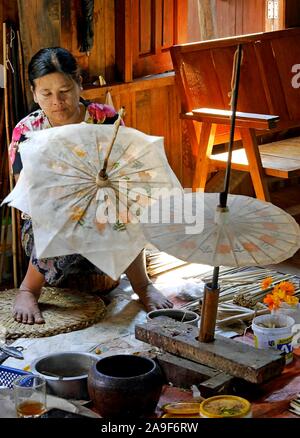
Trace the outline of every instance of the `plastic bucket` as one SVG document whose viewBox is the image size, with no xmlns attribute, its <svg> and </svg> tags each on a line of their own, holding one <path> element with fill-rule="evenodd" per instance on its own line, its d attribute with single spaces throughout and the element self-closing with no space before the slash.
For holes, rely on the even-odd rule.
<svg viewBox="0 0 300 438">
<path fill-rule="evenodd" d="M 262 315 L 254 318 L 252 324 L 252 329 L 254 334 L 255 348 L 271 348 L 279 350 L 285 357 L 286 364 L 290 363 L 293 359 L 292 334 L 292 328 L 295 323 L 293 318 L 284 314 L 278 314 L 276 316 L 272 315 Z M 270 323 L 270 321 L 274 321 L 275 320 L 278 327 L 271 328 L 267 327 Z"/>
</svg>

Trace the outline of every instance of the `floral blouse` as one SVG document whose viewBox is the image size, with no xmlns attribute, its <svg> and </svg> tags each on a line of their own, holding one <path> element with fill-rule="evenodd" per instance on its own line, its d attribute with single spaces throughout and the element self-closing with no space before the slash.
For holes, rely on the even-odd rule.
<svg viewBox="0 0 300 438">
<path fill-rule="evenodd" d="M 9 151 L 10 159 L 14 174 L 19 174 L 23 166 L 22 165 L 21 157 L 19 151 L 19 145 L 27 139 L 26 134 L 28 132 L 51 128 L 50 122 L 44 112 L 40 108 L 25 117 L 15 126 L 12 136 L 12 141 L 9 147 Z M 86 107 L 84 122 L 96 124 L 112 124 L 117 120 L 118 114 L 113 107 L 105 104 L 83 102 Z"/>
</svg>

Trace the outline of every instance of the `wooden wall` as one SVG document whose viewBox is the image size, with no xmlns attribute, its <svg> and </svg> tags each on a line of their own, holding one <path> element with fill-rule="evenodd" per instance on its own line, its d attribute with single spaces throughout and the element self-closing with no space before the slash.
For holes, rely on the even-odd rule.
<svg viewBox="0 0 300 438">
<path fill-rule="evenodd" d="M 170 164 L 179 179 L 183 182 L 188 180 L 190 172 L 183 161 L 183 149 L 181 137 L 181 121 L 179 120 L 180 102 L 178 95 L 173 72 L 144 80 L 139 80 L 124 84 L 114 85 L 98 88 L 87 89 L 83 91 L 82 95 L 87 99 L 100 102 L 105 102 L 107 90 L 110 92 L 115 108 L 119 108 L 124 105 L 126 111 L 125 120 L 126 125 L 140 130 L 148 134 L 153 135 L 163 136 L 165 140 L 165 149 Z"/>
<path fill-rule="evenodd" d="M 221 0 L 217 0 L 216 5 L 216 21 L 217 33 L 216 37 L 220 38 L 242 34 L 254 33 L 263 31 L 265 27 L 265 0 L 229 0 L 225 1 Z"/>
<path fill-rule="evenodd" d="M 284 0 L 284 5 L 283 3 L 282 7 L 284 11 L 284 23 L 285 27 L 296 27 L 300 26 L 300 4 L 299 0 Z"/>
<path fill-rule="evenodd" d="M 103 76 L 107 82 L 115 81 L 115 4 L 114 0 L 94 0 L 94 46 L 89 56 L 85 53 L 79 52 L 78 41 L 78 30 L 81 26 L 80 6 L 81 0 L 61 0 L 61 28 L 60 45 L 68 49 L 73 53 L 82 69 L 85 73 L 85 82 L 92 82 L 97 79 L 99 75 Z"/>
<path fill-rule="evenodd" d="M 20 14 L 22 26 L 22 36 L 25 52 L 25 61 L 27 65 L 31 56 L 42 47 L 54 45 L 60 45 L 68 49 L 74 54 L 85 73 L 85 84 L 83 96 L 89 99 L 101 102 L 105 101 L 106 91 L 110 90 L 116 110 L 125 105 L 126 110 L 125 123 L 148 134 L 163 136 L 165 140 L 165 148 L 170 164 L 181 181 L 183 181 L 181 123 L 179 119 L 180 103 L 175 85 L 174 74 L 160 75 L 155 75 L 150 78 L 140 78 L 128 83 L 114 83 L 115 67 L 115 13 L 114 5 L 120 1 L 106 0 L 95 0 L 95 43 L 90 55 L 79 52 L 77 34 L 80 0 L 19 0 Z M 101 73 L 110 85 L 106 87 L 94 87 L 90 84 Z M 33 24 L 40 14 L 43 15 L 37 34 Z M 43 10 L 52 12 L 50 19 L 43 29 L 42 21 L 48 19 Z M 60 13 L 60 24 L 57 23 L 57 13 Z M 125 0 L 125 5 L 130 4 L 132 0 Z M 182 3 L 187 0 L 177 0 Z"/>
<path fill-rule="evenodd" d="M 3 47 L 2 28 L 2 23 L 8 20 L 16 24 L 18 23 L 18 13 L 17 0 L 1 0 L 0 3 L 0 18 L 1 28 L 0 49 L 0 63 L 3 64 Z"/>
<path fill-rule="evenodd" d="M 33 54 L 43 46 L 60 45 L 68 49 L 74 54 L 83 70 L 85 86 L 84 96 L 91 99 L 104 102 L 107 89 L 111 92 L 116 109 L 122 105 L 126 107 L 125 123 L 149 134 L 164 136 L 167 155 L 171 165 L 184 185 L 189 187 L 194 164 L 194 159 L 185 135 L 186 125 L 179 119 L 180 105 L 173 74 L 155 75 L 148 78 L 137 77 L 134 71 L 134 45 L 137 41 L 132 41 L 132 27 L 137 19 L 132 16 L 133 8 L 145 1 L 150 11 L 150 6 L 155 4 L 166 9 L 166 5 L 174 5 L 173 0 L 157 0 L 153 3 L 148 0 L 95 0 L 94 13 L 94 46 L 89 56 L 85 53 L 79 52 L 77 31 L 80 26 L 80 10 L 81 0 L 18 0 L 20 15 L 20 24 L 26 65 Z M 177 4 L 183 6 L 185 2 L 189 6 L 188 37 L 190 41 L 199 39 L 199 11 L 210 10 L 212 15 L 211 22 L 215 24 L 217 37 L 260 31 L 264 30 L 265 10 L 265 0 L 176 0 Z M 91 84 L 101 73 L 109 85 L 105 87 L 93 87 Z M 144 14 L 140 14 L 146 32 L 149 21 Z M 144 42 L 151 41 L 149 28 L 145 35 Z M 8 5 L 16 4 L 16 0 L 3 0 Z M 123 73 L 118 76 L 118 67 L 123 63 Z M 150 46 L 140 46 L 140 52 L 147 51 Z M 163 29 L 169 28 L 169 15 L 166 24 Z M 281 0 L 288 2 L 295 4 L 295 0 Z M 122 80 L 121 84 L 115 80 Z"/>
</svg>

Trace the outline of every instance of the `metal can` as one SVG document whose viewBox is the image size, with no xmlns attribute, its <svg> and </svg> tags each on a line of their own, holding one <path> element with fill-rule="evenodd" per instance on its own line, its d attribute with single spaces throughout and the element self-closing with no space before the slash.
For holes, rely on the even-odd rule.
<svg viewBox="0 0 300 438">
<path fill-rule="evenodd" d="M 204 400 L 200 405 L 200 416 L 206 418 L 251 418 L 252 416 L 251 405 L 249 401 L 243 398 L 237 396 L 229 395 L 220 395 L 218 396 L 210 397 Z"/>
</svg>

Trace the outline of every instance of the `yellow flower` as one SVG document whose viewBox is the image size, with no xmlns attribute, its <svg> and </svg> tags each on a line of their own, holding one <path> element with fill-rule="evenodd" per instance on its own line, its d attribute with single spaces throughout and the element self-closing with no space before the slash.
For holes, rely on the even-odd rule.
<svg viewBox="0 0 300 438">
<path fill-rule="evenodd" d="M 293 283 L 286 281 L 282 281 L 284 282 L 279 283 L 279 288 L 284 291 L 288 295 L 293 295 L 295 292 L 295 287 Z"/>
<path fill-rule="evenodd" d="M 72 213 L 70 217 L 71 221 L 75 222 L 79 222 L 81 220 L 85 213 L 85 210 L 82 208 L 77 206 L 73 206 L 75 207 L 72 207 Z"/>
<path fill-rule="evenodd" d="M 76 146 L 74 149 L 75 154 L 79 157 L 82 158 L 86 156 L 87 154 L 88 153 L 80 148 L 81 147 Z"/>
<path fill-rule="evenodd" d="M 287 295 L 286 298 L 285 302 L 290 305 L 297 305 L 299 301 L 298 297 Z"/>
</svg>

